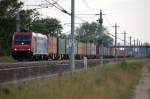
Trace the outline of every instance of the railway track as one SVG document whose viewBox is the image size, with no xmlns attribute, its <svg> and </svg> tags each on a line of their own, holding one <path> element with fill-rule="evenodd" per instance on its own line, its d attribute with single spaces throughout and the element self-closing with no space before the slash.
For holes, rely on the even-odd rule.
<svg viewBox="0 0 150 99">
<path fill-rule="evenodd" d="M 0 85 L 4 84 L 8 84 L 21 82 L 23 81 L 35 79 L 42 78 L 47 78 L 52 77 L 63 72 L 64 73 L 66 73 L 70 71 L 69 68 L 70 68 L 69 61 L 67 60 L 63 61 L 46 61 L 30 62 L 16 62 L 4 63 L 0 63 Z M 93 60 L 88 60 L 88 67 L 94 66 L 100 63 L 100 60 L 96 59 L 91 59 Z M 84 68 L 84 64 L 83 60 L 77 60 L 76 63 L 76 69 L 79 69 Z M 109 62 L 114 61 L 114 59 L 104 59 L 104 63 L 108 63 Z"/>
</svg>

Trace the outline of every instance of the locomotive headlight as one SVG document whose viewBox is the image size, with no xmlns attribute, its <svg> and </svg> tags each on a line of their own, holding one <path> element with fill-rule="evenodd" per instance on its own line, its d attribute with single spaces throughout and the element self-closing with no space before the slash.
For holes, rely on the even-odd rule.
<svg viewBox="0 0 150 99">
<path fill-rule="evenodd" d="M 30 47 L 29 49 L 26 50 L 31 51 Z"/>
<path fill-rule="evenodd" d="M 17 51 L 16 47 L 14 50 Z"/>
</svg>

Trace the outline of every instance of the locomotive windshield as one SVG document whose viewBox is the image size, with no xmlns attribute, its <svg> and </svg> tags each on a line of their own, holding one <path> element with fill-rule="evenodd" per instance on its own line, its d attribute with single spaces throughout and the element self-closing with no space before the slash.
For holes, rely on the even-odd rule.
<svg viewBox="0 0 150 99">
<path fill-rule="evenodd" d="M 29 35 L 16 35 L 15 38 L 15 44 L 23 44 L 21 45 L 26 44 L 30 44 L 31 42 L 31 36 Z"/>
</svg>

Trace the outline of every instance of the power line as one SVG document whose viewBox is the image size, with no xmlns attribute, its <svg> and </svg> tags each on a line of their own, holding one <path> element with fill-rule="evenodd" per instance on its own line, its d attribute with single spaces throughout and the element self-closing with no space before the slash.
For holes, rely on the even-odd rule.
<svg viewBox="0 0 150 99">
<path fill-rule="evenodd" d="M 107 16 L 103 17 L 107 20 L 107 22 L 111 27 L 112 25 L 112 24 Z M 125 41 L 117 36 L 117 39 L 120 40 L 124 42 Z M 109 34 L 115 38 L 115 35 L 114 35 L 110 33 L 107 34 Z"/>
<path fill-rule="evenodd" d="M 53 4 L 47 0 L 44 0 L 51 5 L 52 5 L 59 10 L 65 13 L 65 14 L 71 15 L 71 13 L 70 13 L 66 10 L 60 5 L 56 1 L 55 4 Z M 77 16 L 75 16 L 78 19 L 82 20 L 83 22 L 88 22 L 83 19 Z M 51 1 L 54 1 L 54 0 Z M 55 4 L 57 4 L 55 5 Z M 57 6 L 56 6 L 57 5 Z"/>
<path fill-rule="evenodd" d="M 93 13 L 90 8 L 88 4 L 85 0 L 82 0 L 86 6 L 90 11 L 92 13 Z"/>
<path fill-rule="evenodd" d="M 60 0 L 51 0 L 58 3 Z"/>
<path fill-rule="evenodd" d="M 57 3 L 55 0 L 51 0 L 57 5 L 59 6 L 57 7 L 59 7 L 65 12 L 67 12 L 62 6 L 58 4 L 58 0 Z M 46 0 L 46 1 L 47 1 L 48 0 Z"/>
<path fill-rule="evenodd" d="M 63 8 L 56 2 L 54 3 L 49 2 L 51 1 L 46 0 L 45 1 L 51 5 L 52 5 L 59 10 L 65 13 L 70 15 L 70 13 L 68 12 Z M 55 4 L 56 4 L 56 5 L 55 6 Z M 56 6 L 57 5 L 59 6 Z"/>
<path fill-rule="evenodd" d="M 54 2 L 53 3 L 47 0 L 44 0 L 49 4 L 45 4 L 33 5 L 25 5 L 28 6 L 45 6 L 52 5 L 48 7 L 54 7 L 63 12 L 69 15 L 71 15 L 71 13 L 70 13 L 66 10 L 60 5 L 58 3 L 59 0 L 55 1 L 56 0 L 50 0 Z M 98 14 L 93 14 L 93 13 L 90 8 L 91 8 L 87 3 L 85 0 L 83 0 L 84 4 L 85 4 L 92 14 L 76 14 L 79 15 L 100 15 Z M 87 21 L 77 16 L 75 16 L 76 18 L 83 21 L 83 22 L 87 22 Z M 121 40 L 123 39 L 117 37 L 119 40 L 123 41 L 125 40 Z M 115 36 L 113 35 L 112 35 L 113 37 Z M 110 21 L 109 23 L 111 24 Z"/>
<path fill-rule="evenodd" d="M 88 22 L 81 18 L 77 16 L 75 16 L 76 18 L 81 20 L 86 23 L 88 23 Z"/>
<path fill-rule="evenodd" d="M 71 15 L 71 13 L 70 13 L 66 10 L 60 5 L 58 3 L 59 0 L 55 1 L 56 0 L 50 0 L 54 2 L 52 3 L 48 0 L 43 0 L 45 1 L 49 4 L 46 4 L 42 3 L 44 4 L 32 5 L 24 5 L 27 6 L 38 6 L 42 7 L 43 6 L 47 6 L 42 8 L 44 8 L 53 7 L 54 7 L 61 11 L 62 12 L 66 14 Z M 84 22 L 88 22 L 87 21 L 81 18 L 76 15 L 75 16 L 76 18 Z M 37 8 L 40 9 L 41 9 L 41 8 Z M 94 13 L 93 15 L 95 15 Z M 50 5 L 52 6 L 49 6 Z"/>
<path fill-rule="evenodd" d="M 91 10 L 89 5 L 88 4 L 85 0 L 82 0 L 83 2 L 92 14 L 93 14 L 92 10 Z"/>
<path fill-rule="evenodd" d="M 91 8 L 85 0 L 82 0 L 85 5 L 89 10 L 91 14 L 94 14 L 92 10 L 91 9 Z"/>
<path fill-rule="evenodd" d="M 75 15 L 98 15 L 96 14 L 91 14 L 85 13 L 87 14 L 79 14 L 81 13 Z"/>
<path fill-rule="evenodd" d="M 29 4 L 23 6 L 42 6 L 45 5 L 43 6 L 47 5 L 46 6 L 50 4 L 43 4 L 31 5 L 27 5 Z"/>
<path fill-rule="evenodd" d="M 112 24 L 107 16 L 104 17 L 109 25 L 112 26 Z M 122 39 L 117 37 L 118 39 L 124 42 L 124 40 Z M 120 26 L 118 29 L 120 33 L 121 31 Z M 126 43 L 130 43 L 128 42 L 126 41 Z M 114 35 L 113 36 L 114 38 Z"/>
<path fill-rule="evenodd" d="M 107 34 L 115 38 L 115 35 L 112 34 L 108 32 L 106 32 Z M 124 41 L 124 40 L 118 37 L 116 38 L 119 39 L 119 40 Z"/>
</svg>

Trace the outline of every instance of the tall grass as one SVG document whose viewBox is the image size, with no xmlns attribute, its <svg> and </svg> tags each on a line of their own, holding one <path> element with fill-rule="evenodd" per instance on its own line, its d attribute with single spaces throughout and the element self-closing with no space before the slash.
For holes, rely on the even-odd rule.
<svg viewBox="0 0 150 99">
<path fill-rule="evenodd" d="M 132 93 L 140 78 L 140 74 L 142 65 L 144 65 L 146 61 L 131 61 L 129 62 L 123 63 L 125 62 L 113 63 L 102 66 L 99 66 L 89 69 L 86 71 L 79 71 L 74 73 L 76 74 L 72 75 L 66 75 L 62 74 L 55 78 L 50 80 L 44 80 L 46 79 L 41 80 L 27 81 L 29 82 L 22 83 L 15 85 L 1 86 L 0 89 L 0 99 L 129 99 L 132 97 Z M 124 66 L 128 66 L 127 68 Z"/>
<path fill-rule="evenodd" d="M 16 61 L 11 57 L 13 56 L 0 56 L 0 61 Z"/>
</svg>

